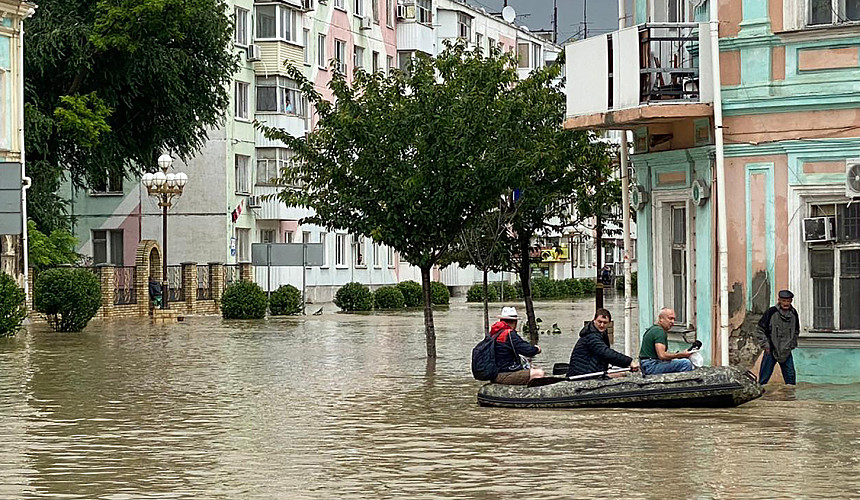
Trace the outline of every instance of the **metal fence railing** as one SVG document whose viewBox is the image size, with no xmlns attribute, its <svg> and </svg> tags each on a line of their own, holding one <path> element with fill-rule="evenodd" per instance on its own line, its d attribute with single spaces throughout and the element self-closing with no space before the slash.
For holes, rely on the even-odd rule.
<svg viewBox="0 0 860 500">
<path fill-rule="evenodd" d="M 137 303 L 137 295 L 135 286 L 136 280 L 136 267 L 132 266 L 124 266 L 120 267 L 116 267 L 114 271 L 114 305 L 120 305 L 133 304 Z"/>
<path fill-rule="evenodd" d="M 223 265 L 224 274 L 224 278 L 223 283 L 225 289 L 230 285 L 240 280 L 240 268 L 238 264 Z"/>
<path fill-rule="evenodd" d="M 167 298 L 168 302 L 180 302 L 185 300 L 185 296 L 182 281 L 181 265 L 169 265 L 167 268 L 167 279 L 168 287 Z"/>
<path fill-rule="evenodd" d="M 198 265 L 196 271 L 197 293 L 197 300 L 208 300 L 212 298 L 210 270 L 209 265 Z"/>
</svg>

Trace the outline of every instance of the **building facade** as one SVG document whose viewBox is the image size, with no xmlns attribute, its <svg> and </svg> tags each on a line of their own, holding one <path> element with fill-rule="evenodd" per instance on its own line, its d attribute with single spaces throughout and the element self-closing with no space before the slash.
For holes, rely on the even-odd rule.
<svg viewBox="0 0 860 500">
<path fill-rule="evenodd" d="M 419 52 L 434 56 L 444 48 L 444 41 L 461 39 L 470 45 L 488 49 L 493 44 L 521 54 L 520 75 L 554 61 L 561 48 L 541 36 L 464 3 L 450 0 L 233 0 L 228 5 L 236 27 L 233 47 L 241 62 L 231 87 L 232 101 L 222 128 L 210 131 L 210 139 L 200 153 L 186 163 L 174 161 L 174 168 L 189 175 L 185 191 L 168 213 L 167 264 L 220 262 L 237 263 L 250 261 L 252 243 L 323 243 L 325 264 L 308 268 L 304 274 L 309 301 L 329 301 L 338 288 L 351 280 L 374 286 L 414 279 L 420 282 L 420 273 L 389 248 L 376 244 L 370 239 L 299 222 L 310 212 L 265 197 L 278 192 L 271 180 L 291 162 L 293 154 L 283 143 L 266 138 L 254 125 L 254 121 L 285 130 L 299 138 L 315 126 L 317 116 L 286 71 L 286 62 L 300 69 L 324 97 L 332 97 L 327 86 L 335 68 L 351 78 L 355 68 L 385 72 L 404 67 Z M 102 190 L 66 193 L 72 203 L 80 252 L 93 258 L 94 263 L 107 262 L 119 265 L 133 266 L 135 249 L 141 238 L 161 241 L 162 218 L 160 209 L 137 180 L 114 179 Z M 300 287 L 304 276 L 301 267 L 268 268 L 257 267 L 254 278 L 264 289 L 289 284 Z M 466 287 L 482 278 L 478 271 L 453 267 L 434 271 L 432 277 L 454 287 Z"/>
<path fill-rule="evenodd" d="M 747 364 L 758 354 L 753 337 L 757 320 L 784 288 L 793 290 L 801 321 L 801 336 L 794 357 L 800 382 L 858 382 L 860 376 L 860 186 L 860 120 L 860 4 L 833 0 L 742 0 L 692 2 L 634 1 L 634 26 L 568 46 L 568 68 L 572 59 L 595 65 L 596 71 L 586 76 L 568 74 L 568 128 L 631 129 L 636 141 L 632 158 L 636 176 L 633 196 L 640 236 L 638 245 L 640 325 L 652 324 L 660 307 L 674 307 L 678 320 L 676 340 L 700 338 L 709 361 Z M 719 21 L 716 51 L 711 36 L 712 18 Z"/>
</svg>

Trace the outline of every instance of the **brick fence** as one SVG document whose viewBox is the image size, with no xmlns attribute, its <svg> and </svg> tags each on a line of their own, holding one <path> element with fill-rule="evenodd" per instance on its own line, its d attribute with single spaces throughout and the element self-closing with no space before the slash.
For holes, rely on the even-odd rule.
<svg viewBox="0 0 860 500">
<path fill-rule="evenodd" d="M 142 240 L 138 247 L 135 265 L 126 267 L 103 264 L 94 267 L 101 283 L 102 303 L 95 317 L 103 319 L 145 317 L 151 314 L 148 286 L 150 275 L 162 283 L 161 248 L 155 240 Z M 232 280 L 239 279 L 249 281 L 253 281 L 253 266 L 249 263 L 230 265 L 214 262 L 199 266 L 196 262 L 183 262 L 181 266 L 181 278 L 180 285 L 184 299 L 180 301 L 168 303 L 169 308 L 178 314 L 199 315 L 220 315 L 220 303 L 223 292 Z M 34 311 L 32 300 L 33 295 L 34 271 L 30 268 L 28 287 L 30 292 L 28 308 L 31 312 L 31 319 L 40 320 L 44 319 Z M 167 289 L 163 295 L 167 300 Z"/>
</svg>

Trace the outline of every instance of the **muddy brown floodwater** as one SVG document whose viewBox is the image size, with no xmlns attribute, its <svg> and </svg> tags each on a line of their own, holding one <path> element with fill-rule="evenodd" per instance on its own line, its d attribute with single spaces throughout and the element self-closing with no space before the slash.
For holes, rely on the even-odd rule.
<svg viewBox="0 0 860 500">
<path fill-rule="evenodd" d="M 470 378 L 469 353 L 482 334 L 481 306 L 457 302 L 435 312 L 439 358 L 433 365 L 425 361 L 422 311 L 349 316 L 328 310 L 319 316 L 246 322 L 190 317 L 185 322 L 165 325 L 136 322 L 94 322 L 81 334 L 56 334 L 37 324 L 13 338 L 0 341 L 0 498 L 501 498 L 795 498 L 860 497 L 860 386 L 772 386 L 765 397 L 735 409 L 638 410 L 634 409 L 557 410 L 502 410 L 477 407 L 475 395 L 480 383 Z M 544 367 L 567 359 L 579 328 L 593 306 L 590 301 L 537 303 L 537 312 L 547 326 L 557 322 L 564 333 L 542 339 Z M 616 315 L 618 332 L 623 332 L 622 300 L 610 297 L 606 302 Z"/>
</svg>

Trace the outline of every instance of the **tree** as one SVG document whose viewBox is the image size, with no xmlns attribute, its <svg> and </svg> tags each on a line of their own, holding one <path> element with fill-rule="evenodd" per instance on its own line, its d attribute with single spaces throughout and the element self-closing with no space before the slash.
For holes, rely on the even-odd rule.
<svg viewBox="0 0 860 500">
<path fill-rule="evenodd" d="M 220 124 L 229 101 L 228 83 L 238 66 L 232 47 L 232 28 L 225 0 L 43 0 L 27 26 L 27 49 L 25 53 L 25 120 L 28 173 L 35 181 L 28 193 L 28 212 L 43 232 L 68 226 L 65 214 L 65 201 L 56 193 L 64 179 L 81 189 L 105 184 L 109 178 L 132 177 L 155 166 L 155 159 L 165 150 L 187 159 L 207 142 L 207 130 Z"/>
<path fill-rule="evenodd" d="M 29 265 L 39 270 L 64 264 L 72 264 L 80 260 L 80 255 L 75 251 L 76 239 L 70 232 L 64 229 L 55 229 L 48 236 L 38 230 L 31 219 L 28 223 L 28 234 L 29 242 L 28 247 Z"/>
<path fill-rule="evenodd" d="M 499 167 L 503 155 L 510 153 L 502 141 L 510 110 L 507 95 L 517 79 L 514 56 L 494 50 L 487 56 L 459 45 L 447 47 L 437 58 L 414 58 L 406 72 L 386 77 L 357 70 L 351 84 L 337 72 L 329 85 L 337 104 L 325 101 L 296 67 L 287 68 L 320 115 L 318 126 L 306 139 L 295 138 L 283 131 L 266 129 L 270 138 L 281 140 L 296 152 L 298 162 L 282 173 L 280 199 L 290 206 L 305 206 L 315 213 L 302 221 L 372 237 L 376 241 L 394 248 L 407 261 L 421 269 L 427 357 L 436 358 L 435 336 L 430 293 L 430 271 L 473 218 L 488 211 L 511 182 L 506 172 Z"/>
</svg>

